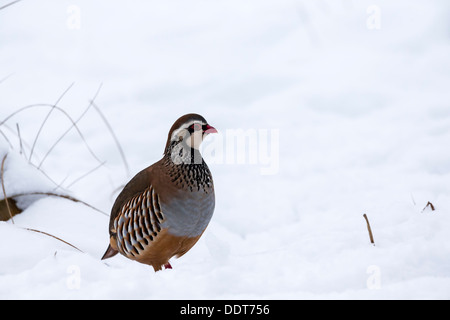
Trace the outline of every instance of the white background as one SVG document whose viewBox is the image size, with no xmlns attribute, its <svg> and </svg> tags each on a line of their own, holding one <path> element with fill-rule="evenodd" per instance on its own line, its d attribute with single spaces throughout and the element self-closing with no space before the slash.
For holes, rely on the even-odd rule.
<svg viewBox="0 0 450 320">
<path fill-rule="evenodd" d="M 35 137 L 50 108 L 37 106 L 24 110 L 0 126 L 9 143 L 0 134 L 0 156 L 6 155 L 4 179 L 7 194 L 35 191 L 56 192 L 79 198 L 108 214 L 118 191 L 134 174 L 161 158 L 170 125 L 181 115 L 191 112 L 201 113 L 220 133 L 208 139 L 209 145 L 225 140 L 228 130 L 279 132 L 279 138 L 267 142 L 259 136 L 257 153 L 263 144 L 272 143 L 279 163 L 273 175 L 261 175 L 265 163 L 241 163 L 207 157 L 216 187 L 216 213 L 199 243 L 181 259 L 170 261 L 174 269 L 154 273 L 152 268 L 117 256 L 107 261 L 99 261 L 108 243 L 108 217 L 82 204 L 55 197 L 21 199 L 26 210 L 12 221 L 0 223 L 0 298 L 113 299 L 265 299 L 450 299 L 450 18 L 450 5 L 444 0 L 423 1 L 281 0 L 107 1 L 24 0 L 0 11 L 0 121 L 22 107 L 39 104 L 54 104 L 67 88 L 71 87 L 57 105 L 75 120 L 81 116 L 101 85 L 95 102 L 112 127 L 126 155 L 128 172 L 112 136 L 101 116 L 92 106 L 77 124 L 86 142 L 73 128 L 45 159 L 40 168 L 48 177 L 36 169 L 50 148 L 72 124 L 61 111 L 53 110 L 39 135 L 29 165 L 28 160 Z M 28 231 L 24 227 L 41 230 L 58 237 L 83 250 L 83 254 L 53 238 Z M 371 246 L 363 214 L 368 214 L 376 244 Z M 25 155 L 21 153 L 15 124 L 19 125 Z M 437 210 L 423 209 L 429 200 Z M 99 160 L 91 156 L 87 144 Z"/>
</svg>

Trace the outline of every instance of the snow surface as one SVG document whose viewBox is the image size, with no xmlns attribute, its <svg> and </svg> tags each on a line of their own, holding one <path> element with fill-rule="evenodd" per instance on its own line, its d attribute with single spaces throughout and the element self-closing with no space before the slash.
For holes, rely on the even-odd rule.
<svg viewBox="0 0 450 320">
<path fill-rule="evenodd" d="M 4 179 L 7 193 L 48 192 L 70 195 L 104 211 L 105 215 L 85 205 L 54 196 L 35 197 L 21 203 L 26 210 L 11 221 L 0 223 L 0 299 L 441 299 L 450 299 L 450 4 L 443 0 L 420 1 L 284 0 L 154 1 L 78 0 L 22 1 L 0 11 L 0 121 L 22 107 L 40 104 L 18 113 L 0 127 L 0 157 L 6 154 Z M 205 156 L 213 174 L 216 188 L 216 210 L 210 225 L 197 245 L 185 257 L 171 261 L 173 269 L 154 273 L 152 268 L 118 256 L 106 261 L 99 261 L 108 243 L 108 214 L 117 192 L 136 172 L 160 159 L 169 129 L 175 119 L 188 112 L 200 113 L 221 132 L 204 143 Z M 30 166 L 28 160 L 36 135 L 50 108 L 69 89 L 57 104 L 76 122 L 93 99 L 113 128 L 127 157 L 128 171 L 106 123 L 92 105 L 77 124 L 83 138 L 72 128 L 46 158 L 47 151 L 72 124 L 61 111 L 53 109 L 36 142 Z M 243 151 L 230 146 L 236 131 L 247 135 L 247 146 Z M 45 231 L 79 248 L 81 252 L 56 239 L 23 228 Z M 371 245 L 363 213 L 368 215 L 376 244 Z M 23 153 L 20 148 L 16 124 L 20 127 Z M 430 201 L 437 210 L 424 207 Z"/>
</svg>

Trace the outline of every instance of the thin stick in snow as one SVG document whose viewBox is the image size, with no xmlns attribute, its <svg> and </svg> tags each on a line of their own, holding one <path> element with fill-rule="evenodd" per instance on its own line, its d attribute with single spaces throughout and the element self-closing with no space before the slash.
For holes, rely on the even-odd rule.
<svg viewBox="0 0 450 320">
<path fill-rule="evenodd" d="M 424 212 L 427 207 L 430 207 L 432 211 L 435 211 L 435 208 L 433 204 L 429 201 L 428 201 L 427 205 L 423 208 L 422 212 Z"/>
</svg>

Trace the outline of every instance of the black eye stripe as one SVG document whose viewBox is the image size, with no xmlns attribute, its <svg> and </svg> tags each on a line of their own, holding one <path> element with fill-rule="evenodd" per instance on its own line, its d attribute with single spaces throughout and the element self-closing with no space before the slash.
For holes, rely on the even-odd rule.
<svg viewBox="0 0 450 320">
<path fill-rule="evenodd" d="M 204 125 L 200 123 L 195 123 L 191 124 L 188 128 L 189 132 L 191 132 L 192 134 L 193 131 L 203 129 L 201 130 L 206 130 L 206 125 Z"/>
</svg>

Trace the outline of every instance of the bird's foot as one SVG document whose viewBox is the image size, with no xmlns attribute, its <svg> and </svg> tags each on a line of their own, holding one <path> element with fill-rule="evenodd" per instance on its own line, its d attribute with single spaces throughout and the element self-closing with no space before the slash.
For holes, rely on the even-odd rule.
<svg viewBox="0 0 450 320">
<path fill-rule="evenodd" d="M 164 268 L 167 269 L 172 269 L 172 267 L 170 263 L 168 261 L 165 265 L 164 263 Z"/>
</svg>

